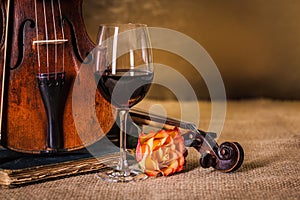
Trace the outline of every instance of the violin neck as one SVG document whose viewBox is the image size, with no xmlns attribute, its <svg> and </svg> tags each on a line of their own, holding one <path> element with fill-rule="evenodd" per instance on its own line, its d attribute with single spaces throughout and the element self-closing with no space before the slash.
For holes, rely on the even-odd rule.
<svg viewBox="0 0 300 200">
<path fill-rule="evenodd" d="M 194 124 L 190 122 L 180 121 L 180 120 L 168 117 L 164 117 L 156 114 L 151 113 L 147 113 L 147 112 L 140 109 L 131 109 L 129 112 L 132 119 L 135 123 L 141 124 L 145 124 L 156 127 L 162 127 L 167 129 L 171 129 L 175 127 L 178 127 L 184 129 L 191 129 L 191 127 L 195 127 L 195 125 Z"/>
</svg>

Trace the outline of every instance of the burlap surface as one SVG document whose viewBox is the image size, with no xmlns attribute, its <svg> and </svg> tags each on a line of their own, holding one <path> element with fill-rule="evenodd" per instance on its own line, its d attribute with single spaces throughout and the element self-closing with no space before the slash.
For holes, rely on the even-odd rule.
<svg viewBox="0 0 300 200">
<path fill-rule="evenodd" d="M 245 162 L 237 172 L 225 174 L 211 169 L 204 169 L 199 166 L 199 153 L 190 148 L 187 164 L 184 172 L 168 177 L 151 178 L 144 181 L 128 183 L 107 183 L 100 180 L 93 174 L 82 175 L 39 183 L 12 189 L 0 189 L 0 199 L 7 199 L 300 199 L 300 149 L 300 102 L 285 102 L 264 100 L 228 102 L 227 115 L 223 131 L 217 143 L 225 141 L 238 141 L 243 147 L 245 151 Z M 208 125 L 210 118 L 210 103 L 200 102 L 201 118 L 200 128 L 205 129 Z M 177 104 L 173 102 L 160 102 L 170 116 L 179 117 L 179 112 L 176 108 Z M 140 107 L 147 106 L 159 102 L 146 101 Z"/>
</svg>

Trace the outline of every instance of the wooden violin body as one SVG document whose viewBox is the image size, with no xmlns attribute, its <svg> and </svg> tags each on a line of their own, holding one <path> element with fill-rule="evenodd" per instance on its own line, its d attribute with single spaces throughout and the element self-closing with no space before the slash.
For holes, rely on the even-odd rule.
<svg viewBox="0 0 300 200">
<path fill-rule="evenodd" d="M 72 95 L 75 79 L 79 75 L 81 65 L 89 51 L 93 49 L 94 45 L 90 40 L 86 32 L 82 16 L 82 0 L 71 1 L 65 0 L 7 0 L 1 2 L 2 19 L 0 21 L 1 50 L 0 54 L 1 68 L 1 91 L 2 99 L 1 103 L 2 113 L 1 142 L 3 146 L 16 151 L 30 153 L 49 153 L 79 149 L 95 142 L 110 130 L 114 122 L 110 104 L 104 100 L 100 94 L 96 91 L 94 111 L 97 117 L 92 124 L 86 124 L 91 127 L 95 122 L 102 127 L 102 133 L 92 132 L 86 132 L 85 141 L 82 141 L 76 129 L 73 116 Z M 92 80 L 80 80 L 81 82 L 92 81 L 93 77 L 88 78 Z M 89 97 L 82 97 L 83 100 Z"/>
</svg>

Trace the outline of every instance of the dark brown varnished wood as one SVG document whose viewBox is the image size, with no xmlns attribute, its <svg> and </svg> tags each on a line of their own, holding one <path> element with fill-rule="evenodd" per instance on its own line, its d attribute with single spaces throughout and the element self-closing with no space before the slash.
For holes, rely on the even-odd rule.
<svg viewBox="0 0 300 200">
<path fill-rule="evenodd" d="M 94 123 L 87 123 L 87 126 L 92 126 L 98 122 L 104 132 L 86 132 L 82 141 L 76 129 L 74 122 L 72 102 L 72 92 L 76 76 L 79 74 L 81 65 L 87 55 L 94 47 L 85 30 L 84 22 L 82 16 L 82 0 L 71 1 L 67 0 L 10 0 L 10 6 L 8 7 L 8 1 L 1 1 L 1 13 L 5 13 L 8 11 L 9 15 L 2 14 L 0 36 L 2 38 L 0 44 L 2 45 L 0 54 L 1 68 L 0 73 L 5 69 L 4 81 L 3 102 L 1 141 L 2 145 L 10 149 L 21 152 L 32 153 L 49 153 L 79 149 L 97 141 L 110 130 L 114 122 L 111 105 L 103 99 L 101 95 L 96 91 L 96 96 L 94 101 L 96 106 L 93 110 L 86 110 L 86 108 L 82 108 L 82 114 L 96 112 L 97 119 L 93 119 Z M 60 96 L 61 100 L 62 118 L 56 121 L 62 129 L 61 133 L 55 133 L 59 138 L 58 144 L 50 145 L 48 129 L 49 125 L 44 102 L 41 96 L 37 75 L 44 74 L 50 74 L 65 73 L 64 77 L 63 90 Z M 32 41 L 50 40 L 65 39 L 68 41 L 55 45 L 34 45 Z M 83 77 L 81 83 L 93 81 L 91 77 Z M 80 102 L 90 97 L 83 96 L 78 98 Z M 4 39 L 6 39 L 6 48 L 4 48 Z M 6 28 L 8 35 L 4 38 Z M 89 127 L 89 130 L 94 130 L 93 127 Z M 4 56 L 6 50 L 6 63 Z M 55 57 L 55 51 L 57 54 L 57 60 Z M 38 56 L 41 60 L 39 65 Z M 8 24 L 4 23 L 8 20 Z"/>
</svg>

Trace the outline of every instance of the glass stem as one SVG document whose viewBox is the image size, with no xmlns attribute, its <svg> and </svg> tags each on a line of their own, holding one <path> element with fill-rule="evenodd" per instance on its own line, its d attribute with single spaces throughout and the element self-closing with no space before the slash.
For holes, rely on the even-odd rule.
<svg viewBox="0 0 300 200">
<path fill-rule="evenodd" d="M 128 176 L 130 173 L 130 171 L 128 165 L 126 154 L 127 153 L 126 146 L 126 123 L 127 121 L 128 111 L 127 109 L 123 109 L 119 111 L 120 127 L 120 159 L 119 161 L 118 170 L 124 173 L 124 176 Z"/>
</svg>

